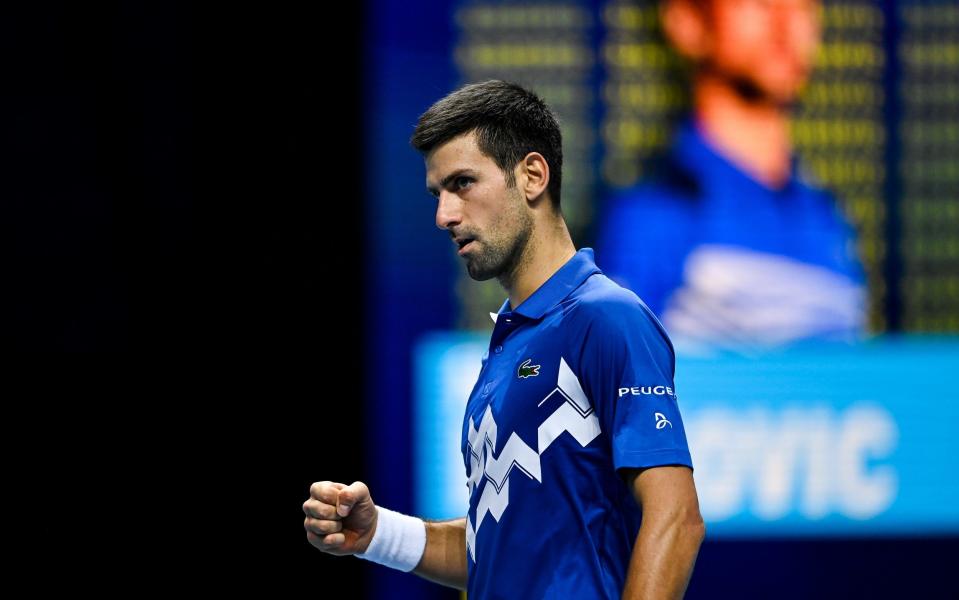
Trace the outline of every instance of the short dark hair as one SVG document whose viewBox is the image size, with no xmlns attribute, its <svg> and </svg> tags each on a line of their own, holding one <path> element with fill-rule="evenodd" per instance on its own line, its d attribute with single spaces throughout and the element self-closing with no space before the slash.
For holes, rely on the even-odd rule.
<svg viewBox="0 0 959 600">
<path fill-rule="evenodd" d="M 554 208 L 559 210 L 562 173 L 562 139 L 558 121 L 551 109 L 534 93 L 516 84 L 497 80 L 492 80 L 463 86 L 435 103 L 421 116 L 410 141 L 411 145 L 425 156 L 437 147 L 461 135 L 476 131 L 479 150 L 492 159 L 505 174 L 507 183 L 511 186 L 515 185 L 513 169 L 529 152 L 537 152 L 543 155 L 550 168 L 550 180 L 547 188 Z"/>
</svg>

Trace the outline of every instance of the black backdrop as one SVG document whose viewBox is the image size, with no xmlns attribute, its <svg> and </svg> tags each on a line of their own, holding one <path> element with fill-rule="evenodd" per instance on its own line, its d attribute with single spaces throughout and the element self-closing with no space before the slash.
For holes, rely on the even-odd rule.
<svg viewBox="0 0 959 600">
<path fill-rule="evenodd" d="M 311 481 L 322 478 L 350 479 L 363 477 L 361 337 L 363 181 L 376 173 L 360 171 L 361 10 L 351 2 L 247 5 L 123 1 L 103 4 L 44 2 L 2 11 L 4 131 L 2 200 L 4 252 L 2 343 L 6 352 L 4 440 L 9 490 L 5 543 L 12 558 L 8 570 L 37 591 L 146 593 L 154 590 L 326 595 L 322 589 L 336 576 L 362 594 L 365 565 L 324 556 L 306 543 L 300 509 Z"/>
</svg>

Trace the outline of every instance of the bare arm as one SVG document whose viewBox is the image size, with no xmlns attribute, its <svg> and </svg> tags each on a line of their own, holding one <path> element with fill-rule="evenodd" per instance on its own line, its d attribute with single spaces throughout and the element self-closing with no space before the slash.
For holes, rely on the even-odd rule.
<svg viewBox="0 0 959 600">
<path fill-rule="evenodd" d="M 691 470 L 681 466 L 665 466 L 641 470 L 632 479 L 633 493 L 643 512 L 640 530 L 635 543 L 629 566 L 623 599 L 681 599 L 686 590 L 705 531 Z"/>
<path fill-rule="evenodd" d="M 436 522 L 426 522 L 427 541 L 423 557 L 413 572 L 421 577 L 440 584 L 462 590 L 466 590 L 467 578 L 467 564 L 465 534 L 466 518 L 461 518 L 453 520 Z"/>
<path fill-rule="evenodd" d="M 368 549 L 377 529 L 377 509 L 372 500 L 368 487 L 360 481 L 348 486 L 341 483 L 325 481 L 314 483 L 310 489 L 310 498 L 302 505 L 306 516 L 304 524 L 309 542 L 322 551 L 334 555 L 348 555 L 364 553 Z M 425 522 L 426 544 L 422 558 L 413 572 L 429 580 L 445 585 L 465 590 L 467 578 L 465 531 L 465 518 L 455 520 L 440 522 Z"/>
</svg>

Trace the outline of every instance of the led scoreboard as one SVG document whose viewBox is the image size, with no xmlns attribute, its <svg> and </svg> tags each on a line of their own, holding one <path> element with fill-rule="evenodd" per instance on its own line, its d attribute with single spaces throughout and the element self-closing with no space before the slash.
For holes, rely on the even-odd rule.
<svg viewBox="0 0 959 600">
<path fill-rule="evenodd" d="M 792 124 L 792 138 L 806 176 L 833 191 L 858 233 L 859 252 L 867 274 L 871 331 L 959 331 L 959 6 L 954 2 L 905 2 L 886 4 L 862 0 L 824 1 L 822 11 L 823 37 L 812 78 L 804 90 Z M 605 190 L 632 185 L 643 175 L 644 160 L 665 147 L 677 118 L 688 108 L 688 85 L 682 63 L 663 41 L 656 2 L 618 1 L 514 2 L 469 1 L 455 4 L 452 13 L 456 34 L 452 54 L 463 82 L 496 77 L 520 82 L 538 91 L 560 113 L 565 139 L 564 212 L 579 245 L 590 242 L 590 227 Z M 479 285 L 460 281 L 461 326 L 472 330 L 489 326 L 476 316 L 499 294 L 494 284 Z"/>
</svg>

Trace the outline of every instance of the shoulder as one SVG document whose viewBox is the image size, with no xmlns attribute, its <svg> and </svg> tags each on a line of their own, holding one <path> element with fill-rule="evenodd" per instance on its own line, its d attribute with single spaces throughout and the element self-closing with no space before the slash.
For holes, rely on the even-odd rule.
<svg viewBox="0 0 959 600">
<path fill-rule="evenodd" d="M 825 188 L 804 184 L 803 218 L 809 226 L 815 227 L 820 243 L 827 245 L 846 245 L 856 238 L 857 234 L 855 226 L 844 210 L 843 205 L 832 192 Z M 856 250 L 842 249 L 843 253 L 848 250 L 854 254 Z"/>
<path fill-rule="evenodd" d="M 642 339 L 646 344 L 665 345 L 672 355 L 672 345 L 663 326 L 643 301 L 633 292 L 619 285 L 602 273 L 595 273 L 572 296 L 572 302 L 568 305 L 566 318 L 579 330 L 592 336 L 610 342 Z"/>
<path fill-rule="evenodd" d="M 696 209 L 701 203 L 702 194 L 694 180 L 673 169 L 668 169 L 661 173 L 654 173 L 633 186 L 613 191 L 604 200 L 602 208 L 604 230 L 608 233 L 612 230 L 623 230 L 623 225 L 628 225 L 630 230 L 641 229 L 654 231 L 662 229 L 662 223 L 670 223 L 671 227 L 694 218 Z"/>
<path fill-rule="evenodd" d="M 698 188 L 693 180 L 668 173 L 653 175 L 630 187 L 611 192 L 607 198 L 608 207 L 613 208 L 639 210 L 655 210 L 665 208 L 675 210 L 692 207 L 700 195 Z"/>
<path fill-rule="evenodd" d="M 837 196 L 800 163 L 796 173 L 796 181 L 802 190 L 802 197 L 807 205 L 813 206 L 819 214 L 840 220 L 845 220 L 841 210 L 841 204 Z"/>
<path fill-rule="evenodd" d="M 588 278 L 572 297 L 576 300 L 574 307 L 580 317 L 592 319 L 603 319 L 611 311 L 616 314 L 633 314 L 641 311 L 643 303 L 635 293 L 617 284 L 602 272 L 597 272 Z"/>
</svg>

